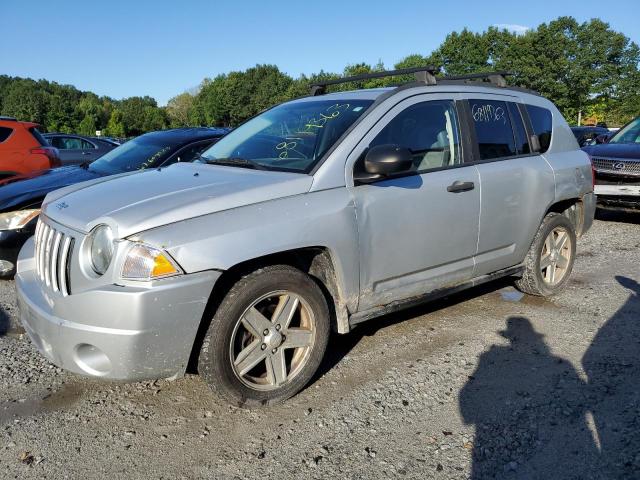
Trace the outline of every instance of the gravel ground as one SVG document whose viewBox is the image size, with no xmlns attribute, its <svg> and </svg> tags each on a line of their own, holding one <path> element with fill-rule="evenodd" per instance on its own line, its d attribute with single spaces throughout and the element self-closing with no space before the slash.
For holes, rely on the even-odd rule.
<svg viewBox="0 0 640 480">
<path fill-rule="evenodd" d="M 316 380 L 300 394 L 279 407 L 249 411 L 231 407 L 213 398 L 199 377 L 191 375 L 179 380 L 130 384 L 99 382 L 65 373 L 39 357 L 18 324 L 12 282 L 0 283 L 0 478 L 345 478 L 349 479 L 408 478 L 432 479 L 529 478 L 551 479 L 640 478 L 640 286 L 640 215 L 602 215 L 587 236 L 580 241 L 574 273 L 566 291 L 551 300 L 522 296 L 505 281 L 478 288 L 436 303 L 372 321 L 347 336 L 336 336 L 330 343 L 331 352 Z"/>
</svg>

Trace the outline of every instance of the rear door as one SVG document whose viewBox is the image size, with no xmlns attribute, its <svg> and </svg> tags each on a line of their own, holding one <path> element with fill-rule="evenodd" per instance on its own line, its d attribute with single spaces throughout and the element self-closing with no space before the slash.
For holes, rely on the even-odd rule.
<svg viewBox="0 0 640 480">
<path fill-rule="evenodd" d="M 555 192 L 554 172 L 547 162 L 539 153 L 533 153 L 529 142 L 530 134 L 526 112 L 516 97 L 482 94 L 469 94 L 467 101 L 467 114 L 471 125 L 474 161 L 479 172 L 481 188 L 479 237 L 474 276 L 479 276 L 518 264 L 523 260 L 547 206 L 552 202 Z"/>
<path fill-rule="evenodd" d="M 480 200 L 479 177 L 475 166 L 463 164 L 463 141 L 466 133 L 461 129 L 457 105 L 452 95 L 431 94 L 414 96 L 397 104 L 371 129 L 352 153 L 347 165 L 355 163 L 355 170 L 362 168 L 363 153 L 371 146 L 393 144 L 409 148 L 413 154 L 415 171 L 407 175 L 350 187 L 354 200 L 359 233 L 360 277 L 360 311 L 417 295 L 469 279 L 473 272 L 473 259 L 477 245 Z M 466 188 L 457 188 L 462 183 Z"/>
</svg>

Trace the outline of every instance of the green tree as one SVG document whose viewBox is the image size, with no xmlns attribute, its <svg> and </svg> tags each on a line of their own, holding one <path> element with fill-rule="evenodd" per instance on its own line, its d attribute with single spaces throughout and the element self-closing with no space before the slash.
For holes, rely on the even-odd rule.
<svg viewBox="0 0 640 480">
<path fill-rule="evenodd" d="M 167 104 L 166 111 L 169 121 L 171 127 L 176 128 L 190 125 L 191 112 L 194 102 L 194 96 L 187 92 L 185 92 L 170 99 Z"/>
<path fill-rule="evenodd" d="M 118 109 L 116 108 L 112 110 L 107 126 L 105 130 L 106 135 L 117 137 L 126 137 L 125 129 L 123 121 L 123 113 Z"/>
<path fill-rule="evenodd" d="M 92 136 L 96 134 L 97 129 L 94 117 L 90 115 L 86 115 L 82 120 L 78 126 L 77 133 L 88 136 Z"/>
</svg>

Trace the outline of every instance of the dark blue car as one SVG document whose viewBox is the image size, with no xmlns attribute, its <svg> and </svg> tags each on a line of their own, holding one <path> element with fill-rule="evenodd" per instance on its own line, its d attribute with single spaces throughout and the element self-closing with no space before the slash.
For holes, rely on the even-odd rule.
<svg viewBox="0 0 640 480">
<path fill-rule="evenodd" d="M 228 129 L 212 128 L 182 128 L 178 129 L 153 132 L 138 137 L 110 151 L 97 160 L 73 166 L 68 166 L 36 172 L 27 176 L 13 177 L 0 184 L 0 276 L 9 277 L 13 275 L 18 253 L 24 243 L 34 232 L 42 201 L 49 192 L 74 184 L 110 175 L 120 174 L 148 168 L 156 168 L 178 162 L 189 162 L 194 160 L 201 152 L 228 132 Z"/>
<path fill-rule="evenodd" d="M 626 125 L 612 136 L 601 136 L 596 138 L 597 144 L 582 148 L 591 156 L 595 173 L 595 192 L 598 198 L 598 205 L 604 208 L 626 210 L 640 210 L 640 116 Z"/>
</svg>

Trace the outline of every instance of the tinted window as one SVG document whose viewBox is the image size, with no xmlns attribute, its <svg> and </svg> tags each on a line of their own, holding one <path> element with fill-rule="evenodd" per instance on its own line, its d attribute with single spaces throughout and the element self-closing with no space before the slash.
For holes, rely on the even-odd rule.
<svg viewBox="0 0 640 480">
<path fill-rule="evenodd" d="M 170 162 L 191 162 L 195 160 L 199 154 L 203 151 L 213 143 L 211 140 L 206 142 L 201 142 L 190 145 L 184 148 L 171 158 Z"/>
<path fill-rule="evenodd" d="M 95 171 L 106 174 L 112 174 L 156 167 L 162 164 L 167 157 L 176 149 L 175 140 L 158 138 L 156 135 L 147 136 L 143 135 L 132 140 L 108 152 L 97 160 L 91 163 L 89 169 Z"/>
<path fill-rule="evenodd" d="M 507 102 L 513 125 L 516 143 L 516 150 L 519 155 L 530 153 L 530 149 L 525 128 L 522 117 L 517 105 L 511 102 Z"/>
<path fill-rule="evenodd" d="M 512 127 L 506 102 L 487 100 L 470 100 L 471 113 L 475 127 L 476 134 L 481 160 L 488 160 L 516 155 L 517 151 Z"/>
<path fill-rule="evenodd" d="M 45 138 L 42 135 L 37 128 L 33 127 L 29 128 L 29 131 L 32 135 L 38 142 L 41 146 L 49 146 L 49 144 Z"/>
<path fill-rule="evenodd" d="M 0 143 L 5 141 L 11 134 L 14 131 L 10 128 L 4 127 L 0 127 Z"/>
<path fill-rule="evenodd" d="M 373 140 L 369 146 L 393 144 L 411 149 L 417 171 L 425 171 L 430 169 L 439 168 L 460 163 L 460 154 L 457 118 L 453 101 L 431 101 L 413 105 L 405 109 L 389 122 Z"/>
<path fill-rule="evenodd" d="M 530 105 L 526 106 L 530 118 L 534 134 L 538 136 L 541 147 L 541 154 L 548 150 L 551 142 L 552 132 L 552 115 L 550 111 L 544 108 Z"/>
<path fill-rule="evenodd" d="M 613 136 L 609 143 L 640 143 L 640 118 L 637 118 L 624 127 L 617 133 Z"/>
<path fill-rule="evenodd" d="M 68 149 L 81 150 L 93 149 L 94 147 L 91 143 L 80 138 L 74 137 L 55 137 L 51 139 L 51 144 L 55 147 L 59 149 L 70 150 Z"/>
</svg>

